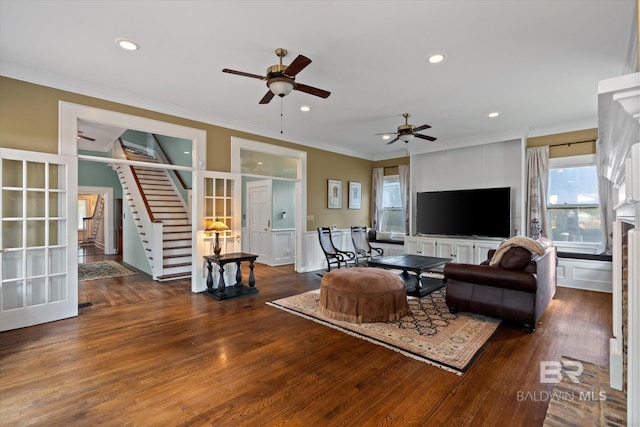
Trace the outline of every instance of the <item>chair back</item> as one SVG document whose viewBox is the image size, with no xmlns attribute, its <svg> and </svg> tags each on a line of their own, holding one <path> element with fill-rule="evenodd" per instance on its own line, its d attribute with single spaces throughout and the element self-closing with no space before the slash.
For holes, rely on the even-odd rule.
<svg viewBox="0 0 640 427">
<path fill-rule="evenodd" d="M 368 237 L 368 233 L 366 227 L 360 226 L 351 227 L 351 237 L 357 254 L 358 253 L 362 253 L 369 254 L 371 251 L 371 247 L 369 243 Z"/>
<path fill-rule="evenodd" d="M 336 255 L 337 253 L 336 247 L 334 245 L 332 240 L 330 228 L 326 227 L 318 227 L 317 232 L 318 230 L 319 241 L 322 249 L 325 254 L 332 255 Z"/>
</svg>

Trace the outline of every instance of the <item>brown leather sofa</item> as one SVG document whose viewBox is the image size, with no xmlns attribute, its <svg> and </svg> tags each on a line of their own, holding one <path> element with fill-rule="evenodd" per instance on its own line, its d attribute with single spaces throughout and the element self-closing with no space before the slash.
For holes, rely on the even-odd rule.
<svg viewBox="0 0 640 427">
<path fill-rule="evenodd" d="M 555 247 L 547 246 L 543 255 L 533 255 L 529 250 L 519 247 L 510 248 L 497 266 L 488 265 L 496 250 L 489 250 L 488 260 L 479 265 L 449 263 L 445 265 L 444 270 L 446 285 L 446 302 L 451 312 L 463 311 L 477 313 L 522 325 L 526 332 L 533 332 L 541 316 L 555 294 L 556 285 L 557 252 Z"/>
</svg>

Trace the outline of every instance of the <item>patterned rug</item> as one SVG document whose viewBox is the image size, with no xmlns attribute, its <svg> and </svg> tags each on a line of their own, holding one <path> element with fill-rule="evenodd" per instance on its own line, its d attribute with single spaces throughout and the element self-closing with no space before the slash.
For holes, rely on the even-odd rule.
<svg viewBox="0 0 640 427">
<path fill-rule="evenodd" d="M 412 313 L 395 322 L 364 323 L 359 324 L 335 320 L 321 314 L 319 310 L 320 289 L 266 303 L 341 331 L 397 351 L 407 356 L 460 375 L 467 370 L 476 356 L 497 331 L 500 324 L 500 320 L 478 315 L 466 313 L 451 314 L 446 306 L 444 288 L 421 298 L 408 296 L 408 303 Z"/>
<path fill-rule="evenodd" d="M 100 279 L 137 274 L 137 273 L 114 261 L 102 261 L 100 262 L 84 263 L 78 264 L 78 280 L 82 281 Z"/>
</svg>

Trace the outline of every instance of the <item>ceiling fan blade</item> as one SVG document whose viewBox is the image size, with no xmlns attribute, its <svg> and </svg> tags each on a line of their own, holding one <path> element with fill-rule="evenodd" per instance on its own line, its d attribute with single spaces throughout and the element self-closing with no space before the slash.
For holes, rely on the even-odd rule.
<svg viewBox="0 0 640 427">
<path fill-rule="evenodd" d="M 435 141 L 437 138 L 425 135 L 419 134 L 414 134 L 415 137 L 431 141 Z"/>
<path fill-rule="evenodd" d="M 258 79 L 263 80 L 265 80 L 265 78 L 266 77 L 255 74 L 238 71 L 224 68 L 221 72 L 232 74 L 249 77 Z"/>
<path fill-rule="evenodd" d="M 273 98 L 275 96 L 274 93 L 269 90 L 259 102 L 259 104 L 268 104 Z"/>
<path fill-rule="evenodd" d="M 426 124 L 415 128 L 414 130 L 415 132 L 420 131 L 431 128 L 431 126 Z"/>
<path fill-rule="evenodd" d="M 386 144 L 387 145 L 389 145 L 399 140 L 399 136 L 397 137 Z"/>
<path fill-rule="evenodd" d="M 391 135 L 398 134 L 398 132 L 386 132 L 382 133 L 379 133 L 373 134 L 377 136 L 382 135 Z"/>
<path fill-rule="evenodd" d="M 287 75 L 293 77 L 309 65 L 312 61 L 308 58 L 302 55 L 298 55 L 290 65 L 286 69 L 284 72 Z"/>
<path fill-rule="evenodd" d="M 306 85 L 298 83 L 296 83 L 295 88 L 295 90 L 297 90 L 313 95 L 323 98 L 326 98 L 330 96 L 331 92 L 320 89 Z"/>
<path fill-rule="evenodd" d="M 89 137 L 79 134 L 78 133 L 78 138 L 84 139 L 90 141 L 96 141 L 96 139 Z"/>
</svg>

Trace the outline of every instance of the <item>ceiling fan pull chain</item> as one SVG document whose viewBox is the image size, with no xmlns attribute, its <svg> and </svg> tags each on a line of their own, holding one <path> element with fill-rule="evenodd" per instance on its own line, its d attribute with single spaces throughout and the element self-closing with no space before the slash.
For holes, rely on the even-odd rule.
<svg viewBox="0 0 640 427">
<path fill-rule="evenodd" d="M 281 103 L 281 111 L 280 115 L 281 121 L 281 129 L 280 133 L 283 134 L 283 97 L 280 97 Z"/>
</svg>

